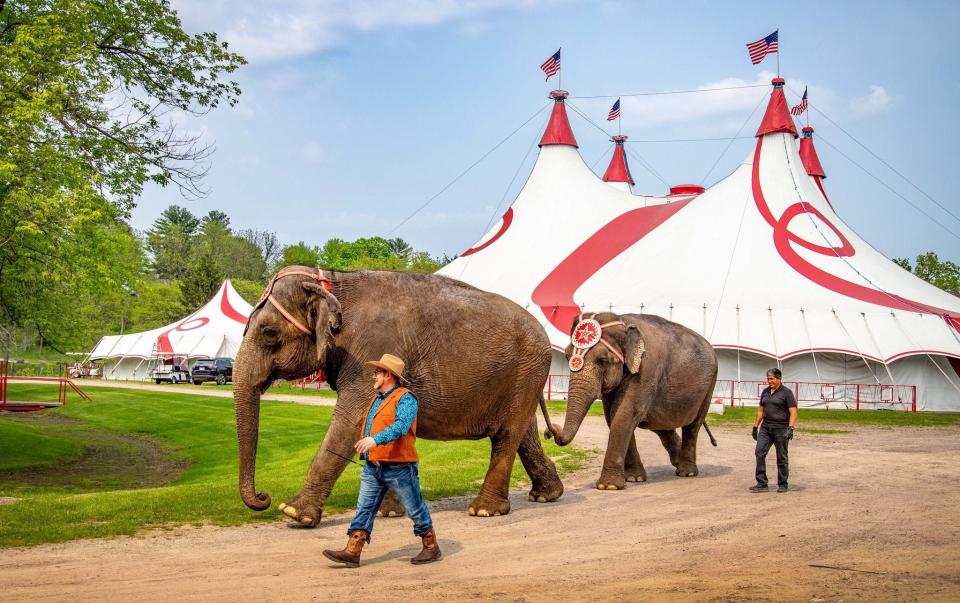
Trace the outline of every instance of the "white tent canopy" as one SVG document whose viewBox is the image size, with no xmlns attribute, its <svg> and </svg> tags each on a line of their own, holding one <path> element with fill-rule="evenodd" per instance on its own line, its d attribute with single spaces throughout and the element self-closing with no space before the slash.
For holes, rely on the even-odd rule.
<svg viewBox="0 0 960 603">
<path fill-rule="evenodd" d="M 541 320 L 556 350 L 565 348 L 572 322 L 583 310 L 659 314 L 703 334 L 719 352 L 721 380 L 763 380 L 767 367 L 781 365 L 786 382 L 916 384 L 919 409 L 960 410 L 960 379 L 948 360 L 960 358 L 960 300 L 903 270 L 861 239 L 833 210 L 822 183 L 822 169 L 806 169 L 795 140 L 797 134 L 782 92 L 782 80 L 775 80 L 769 107 L 758 132 L 756 147 L 733 173 L 704 192 L 657 197 L 634 195 L 597 178 L 580 156 L 562 104 L 565 94 L 555 95 L 554 111 L 531 176 L 501 221 L 473 247 L 440 272 L 510 298 Z M 551 372 L 566 371 L 559 356 Z"/>
<path fill-rule="evenodd" d="M 235 357 L 243 337 L 243 332 L 252 308 L 235 290 L 229 280 L 225 280 L 213 298 L 202 307 L 181 320 L 162 327 L 143 332 L 103 337 L 90 354 L 90 360 L 105 360 L 104 379 L 149 379 L 152 370 L 160 360 L 180 364 L 203 358 Z"/>
</svg>

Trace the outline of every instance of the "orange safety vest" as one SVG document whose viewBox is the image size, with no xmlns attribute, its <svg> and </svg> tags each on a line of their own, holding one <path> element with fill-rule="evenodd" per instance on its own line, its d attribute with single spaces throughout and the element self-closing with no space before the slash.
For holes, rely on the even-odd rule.
<svg viewBox="0 0 960 603">
<path fill-rule="evenodd" d="M 416 437 L 416 417 L 409 431 L 398 439 L 383 445 L 376 446 L 367 452 L 368 460 L 379 462 L 415 462 L 419 460 L 415 447 Z M 408 389 L 397 386 L 386 398 L 381 404 L 374 417 L 371 428 L 371 435 L 379 433 L 388 427 L 395 421 L 397 404 L 404 394 L 409 393 Z M 364 416 L 360 429 L 360 437 L 364 438 L 364 430 L 370 412 L 376 399 L 376 394 L 372 399 Z"/>
</svg>

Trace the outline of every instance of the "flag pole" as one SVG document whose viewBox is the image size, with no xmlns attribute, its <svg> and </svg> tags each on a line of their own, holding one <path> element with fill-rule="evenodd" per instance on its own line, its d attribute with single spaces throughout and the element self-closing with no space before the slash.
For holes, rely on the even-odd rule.
<svg viewBox="0 0 960 603">
<path fill-rule="evenodd" d="M 560 66 L 558 70 L 558 89 L 563 90 L 562 83 L 562 45 L 557 52 L 560 54 Z"/>
<path fill-rule="evenodd" d="M 780 50 L 781 47 L 779 39 L 779 28 L 777 31 L 777 42 L 778 46 L 777 53 L 777 77 L 780 78 L 780 60 L 779 58 L 781 53 Z"/>
</svg>

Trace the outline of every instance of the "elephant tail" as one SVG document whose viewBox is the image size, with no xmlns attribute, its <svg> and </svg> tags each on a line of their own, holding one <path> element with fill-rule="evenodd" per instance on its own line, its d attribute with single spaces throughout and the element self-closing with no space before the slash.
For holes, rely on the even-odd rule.
<svg viewBox="0 0 960 603">
<path fill-rule="evenodd" d="M 551 420 L 548 411 L 545 400 L 542 393 L 539 398 L 539 402 L 540 408 L 546 424 L 544 435 L 545 438 L 550 439 L 554 435 L 553 433 Z"/>
<path fill-rule="evenodd" d="M 716 440 L 710 431 L 710 430 L 705 420 L 704 420 L 702 424 L 708 435 L 710 439 L 711 444 L 715 447 L 719 446 L 718 445 Z"/>
</svg>

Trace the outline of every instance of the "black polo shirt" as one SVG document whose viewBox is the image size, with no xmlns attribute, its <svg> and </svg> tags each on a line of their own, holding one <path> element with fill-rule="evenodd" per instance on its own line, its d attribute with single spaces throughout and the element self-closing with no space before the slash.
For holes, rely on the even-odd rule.
<svg viewBox="0 0 960 603">
<path fill-rule="evenodd" d="M 763 423 L 771 427 L 784 427 L 788 426 L 790 417 L 789 408 L 793 407 L 797 407 L 797 402 L 793 392 L 781 383 L 780 387 L 776 391 L 771 393 L 771 389 L 769 386 L 762 391 L 760 399 L 760 404 L 763 409 Z"/>
</svg>

